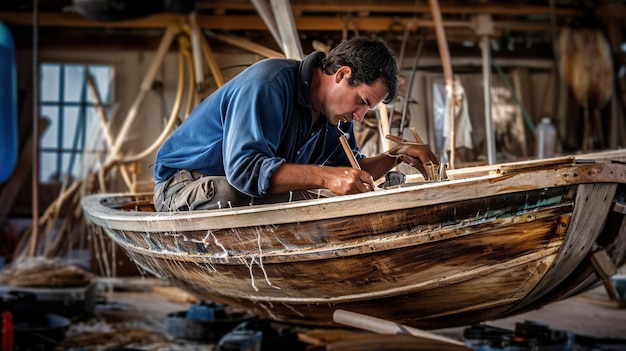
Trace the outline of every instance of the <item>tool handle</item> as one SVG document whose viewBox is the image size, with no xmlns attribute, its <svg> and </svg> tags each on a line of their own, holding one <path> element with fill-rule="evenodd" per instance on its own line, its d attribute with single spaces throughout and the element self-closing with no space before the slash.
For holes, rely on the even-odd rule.
<svg viewBox="0 0 626 351">
<path fill-rule="evenodd" d="M 334 312 L 333 317 L 334 322 L 381 334 L 407 334 L 421 338 L 453 345 L 462 346 L 461 350 L 466 348 L 462 342 L 422 330 L 386 320 L 349 311 L 339 309 Z"/>
</svg>

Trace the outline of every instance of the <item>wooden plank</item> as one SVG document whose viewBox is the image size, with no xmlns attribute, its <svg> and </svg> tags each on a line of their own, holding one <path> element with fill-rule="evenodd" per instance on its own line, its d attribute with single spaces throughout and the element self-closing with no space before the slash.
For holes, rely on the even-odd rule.
<svg viewBox="0 0 626 351">
<path fill-rule="evenodd" d="M 564 157 L 559 157 L 547 159 L 535 160 L 524 161 L 510 164 L 505 164 L 498 166 L 495 170 L 496 173 L 504 174 L 508 174 L 513 172 L 522 171 L 526 171 L 530 170 L 534 168 L 540 168 L 561 165 L 572 164 L 575 159 L 573 156 L 562 156 Z"/>
</svg>

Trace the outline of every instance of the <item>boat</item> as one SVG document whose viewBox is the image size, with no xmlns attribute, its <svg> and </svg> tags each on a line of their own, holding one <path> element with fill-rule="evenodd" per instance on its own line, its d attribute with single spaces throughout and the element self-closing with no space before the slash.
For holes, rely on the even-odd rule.
<svg viewBox="0 0 626 351">
<path fill-rule="evenodd" d="M 162 213 L 153 211 L 152 194 L 92 194 L 83 198 L 82 205 L 90 226 L 102 231 L 125 251 L 140 268 L 204 300 L 239 308 L 279 322 L 316 326 L 333 326 L 333 311 L 345 310 L 423 329 L 435 329 L 466 325 L 515 315 L 582 293 L 605 282 L 612 268 L 626 264 L 626 150 L 613 150 L 592 154 L 564 156 L 448 170 L 446 179 L 432 181 L 409 175 L 404 183 L 362 194 L 329 197 L 322 192 L 314 199 L 281 203 L 198 211 Z"/>
</svg>

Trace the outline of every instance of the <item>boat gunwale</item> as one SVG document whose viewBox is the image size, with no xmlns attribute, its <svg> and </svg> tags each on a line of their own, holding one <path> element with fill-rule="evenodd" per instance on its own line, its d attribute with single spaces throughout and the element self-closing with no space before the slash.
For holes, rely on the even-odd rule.
<svg viewBox="0 0 626 351">
<path fill-rule="evenodd" d="M 599 162 L 591 163 L 577 164 L 554 164 L 540 169 L 530 166 L 510 172 L 500 172 L 501 168 L 497 168 L 485 175 L 445 181 L 428 183 L 358 194 L 264 205 L 217 210 L 205 210 L 182 212 L 143 212 L 127 211 L 110 208 L 102 203 L 105 199 L 126 196 L 144 196 L 148 194 L 95 194 L 86 196 L 82 201 L 82 205 L 89 220 L 95 224 L 109 228 L 125 230 L 165 232 L 169 231 L 214 230 L 242 227 L 286 224 L 344 217 L 353 215 L 356 207 L 360 214 L 366 214 L 446 203 L 529 190 L 586 183 L 626 183 L 626 165 L 613 163 Z M 529 172 L 535 174 L 532 178 L 528 177 Z M 370 206 L 374 201 L 377 206 Z"/>
</svg>

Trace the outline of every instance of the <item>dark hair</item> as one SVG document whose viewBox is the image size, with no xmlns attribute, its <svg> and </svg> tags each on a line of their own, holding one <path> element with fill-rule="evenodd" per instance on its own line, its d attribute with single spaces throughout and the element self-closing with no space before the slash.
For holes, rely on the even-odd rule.
<svg viewBox="0 0 626 351">
<path fill-rule="evenodd" d="M 396 99 L 398 88 L 398 69 L 396 59 L 389 47 L 380 40 L 364 37 L 357 37 L 341 43 L 329 52 L 327 56 L 322 60 L 322 70 L 327 74 L 334 74 L 342 66 L 349 66 L 352 70 L 352 74 L 348 84 L 353 85 L 361 83 L 368 85 L 372 84 L 380 77 L 387 88 L 388 93 L 383 102 L 388 103 Z"/>
</svg>

